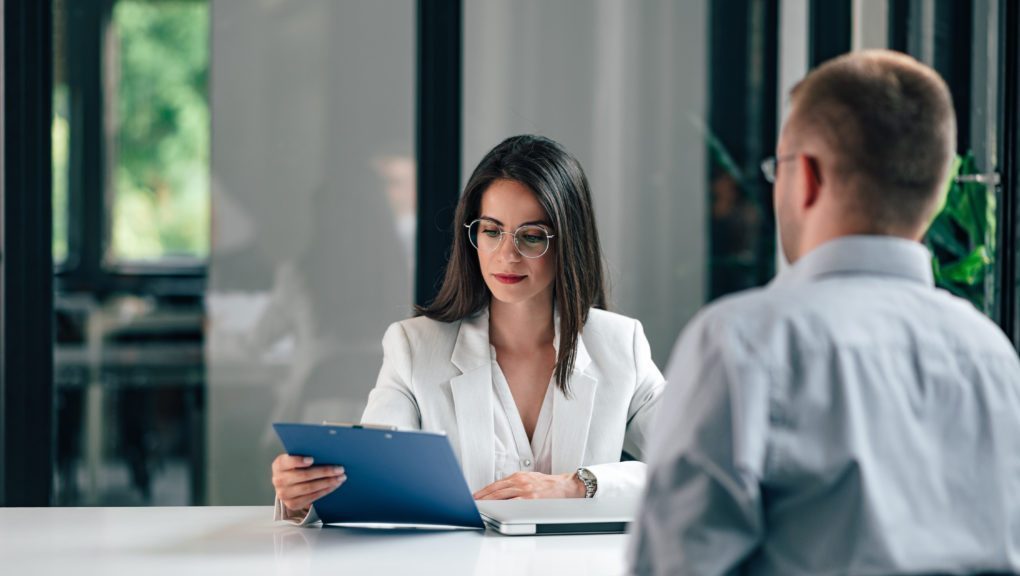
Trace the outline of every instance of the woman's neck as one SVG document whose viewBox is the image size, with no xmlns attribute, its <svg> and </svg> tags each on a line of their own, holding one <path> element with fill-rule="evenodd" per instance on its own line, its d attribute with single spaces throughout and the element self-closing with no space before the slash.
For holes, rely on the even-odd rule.
<svg viewBox="0 0 1020 576">
<path fill-rule="evenodd" d="M 537 298 L 527 302 L 512 304 L 501 302 L 493 298 L 490 302 L 490 314 L 489 331 L 490 343 L 498 349 L 505 349 L 515 351 L 528 351 L 552 345 L 555 335 L 552 297 L 546 300 Z"/>
</svg>

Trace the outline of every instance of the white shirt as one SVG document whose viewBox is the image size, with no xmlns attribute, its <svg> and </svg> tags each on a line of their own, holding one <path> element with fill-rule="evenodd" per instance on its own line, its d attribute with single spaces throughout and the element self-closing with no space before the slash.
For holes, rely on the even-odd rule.
<svg viewBox="0 0 1020 576">
<path fill-rule="evenodd" d="M 495 440 L 495 479 L 499 480 L 518 472 L 537 472 L 551 475 L 552 465 L 552 448 L 551 429 L 554 380 L 548 383 L 532 439 L 529 442 L 517 405 L 513 398 L 506 378 L 496 360 L 496 350 L 491 346 L 493 394 L 496 400 L 493 404 L 493 409 Z"/>
</svg>

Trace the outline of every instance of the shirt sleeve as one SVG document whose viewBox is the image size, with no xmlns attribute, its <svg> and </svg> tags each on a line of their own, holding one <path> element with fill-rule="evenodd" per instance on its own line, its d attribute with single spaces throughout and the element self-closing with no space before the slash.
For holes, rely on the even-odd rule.
<svg viewBox="0 0 1020 576">
<path fill-rule="evenodd" d="M 702 317 L 691 323 L 675 349 L 667 373 L 667 385 L 652 433 L 648 463 L 648 481 L 642 509 L 634 526 L 629 552 L 630 574 L 692 574 L 703 575 L 734 574 L 757 547 L 763 531 L 763 514 L 759 483 L 764 467 L 768 414 L 768 371 L 752 360 L 744 346 L 726 328 L 725 323 L 713 323 Z"/>
</svg>

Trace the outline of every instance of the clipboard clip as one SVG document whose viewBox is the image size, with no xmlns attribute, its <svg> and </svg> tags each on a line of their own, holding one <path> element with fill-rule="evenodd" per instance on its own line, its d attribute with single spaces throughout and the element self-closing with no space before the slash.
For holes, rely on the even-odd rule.
<svg viewBox="0 0 1020 576">
<path fill-rule="evenodd" d="M 396 426 L 379 424 L 367 424 L 347 422 L 337 422 L 323 421 L 322 425 L 327 426 L 346 427 L 356 429 L 369 429 L 391 431 L 395 431 L 399 429 Z"/>
</svg>

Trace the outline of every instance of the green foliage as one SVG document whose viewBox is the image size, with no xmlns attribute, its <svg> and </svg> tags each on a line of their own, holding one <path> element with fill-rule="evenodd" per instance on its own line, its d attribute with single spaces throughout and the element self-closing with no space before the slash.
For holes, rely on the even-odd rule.
<svg viewBox="0 0 1020 576">
<path fill-rule="evenodd" d="M 209 249 L 209 111 L 208 107 L 209 31 L 208 5 L 204 2 L 119 0 L 114 8 L 112 27 L 118 41 L 118 82 L 116 98 L 116 164 L 112 177 L 116 189 L 112 228 L 112 254 L 116 259 L 146 260 L 170 257 L 207 257 Z"/>
<path fill-rule="evenodd" d="M 62 263 L 68 256 L 68 184 L 70 128 L 69 123 L 69 102 L 67 86 L 62 84 L 54 87 L 53 104 L 53 114 L 51 131 L 52 141 L 52 211 L 53 215 L 52 248 L 53 263 Z"/>
<path fill-rule="evenodd" d="M 956 177 L 979 174 L 972 152 L 963 157 L 958 157 L 951 172 L 942 208 L 934 219 L 924 240 L 933 254 L 933 268 L 936 284 L 959 296 L 967 299 L 984 312 L 990 312 L 991 301 L 987 297 L 986 284 L 995 255 L 996 217 L 996 203 L 994 191 L 981 182 L 958 182 Z"/>
</svg>

